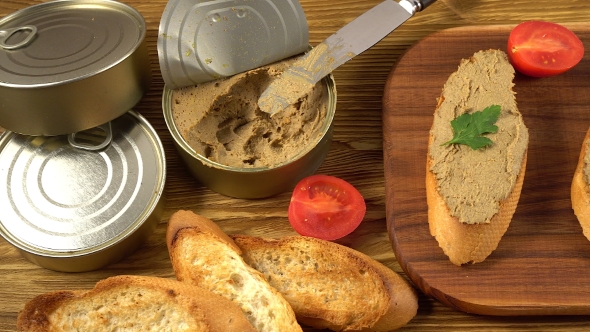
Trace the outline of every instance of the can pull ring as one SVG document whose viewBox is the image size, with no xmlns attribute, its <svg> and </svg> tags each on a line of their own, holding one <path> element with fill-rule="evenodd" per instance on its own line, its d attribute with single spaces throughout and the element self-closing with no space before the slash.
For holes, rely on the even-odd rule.
<svg viewBox="0 0 590 332">
<path fill-rule="evenodd" d="M 100 125 L 91 129 L 80 132 L 73 133 L 68 135 L 68 141 L 71 146 L 80 149 L 88 151 L 99 151 L 105 148 L 110 145 L 113 136 L 112 133 L 111 123 L 110 122 Z"/>
<path fill-rule="evenodd" d="M 37 32 L 37 27 L 32 25 L 27 25 L 20 27 L 12 28 L 4 30 L 0 30 L 0 47 L 7 50 L 11 50 L 19 48 L 24 46 L 28 44 L 32 41 L 35 36 Z M 28 33 L 24 40 L 14 44 L 9 44 L 8 39 L 18 32 Z"/>
</svg>

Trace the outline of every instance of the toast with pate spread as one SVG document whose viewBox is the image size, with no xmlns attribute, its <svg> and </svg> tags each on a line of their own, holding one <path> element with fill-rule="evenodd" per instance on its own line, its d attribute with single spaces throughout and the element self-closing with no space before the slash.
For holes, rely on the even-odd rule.
<svg viewBox="0 0 590 332">
<path fill-rule="evenodd" d="M 34 332 L 51 331 L 106 331 L 184 331 L 207 332 L 230 331 L 241 332 L 256 331 L 236 304 L 226 299 L 201 288 L 189 285 L 172 279 L 138 276 L 115 276 L 98 282 L 92 291 L 60 291 L 39 295 L 28 302 L 18 315 L 17 330 Z"/>
<path fill-rule="evenodd" d="M 365 329 L 369 331 L 392 331 L 408 323 L 416 314 L 418 306 L 416 292 L 402 277 L 387 267 L 364 254 L 350 248 L 332 242 L 304 236 L 290 236 L 277 239 L 268 239 L 243 235 L 229 235 L 243 252 L 242 256 L 247 263 L 262 273 L 271 286 L 275 287 L 291 305 L 299 321 L 303 324 L 322 329 L 326 328 L 336 331 L 358 330 Z"/>
<path fill-rule="evenodd" d="M 573 178 L 571 188 L 571 198 L 573 211 L 582 227 L 583 233 L 586 238 L 590 241 L 590 169 L 590 153 L 587 152 L 590 148 L 590 128 L 584 138 L 576 169 Z"/>
<path fill-rule="evenodd" d="M 206 218 L 189 211 L 180 210 L 174 213 L 169 220 L 167 229 L 166 240 L 173 268 L 178 280 L 205 288 L 234 302 L 240 307 L 253 326 L 260 332 L 283 332 L 302 331 L 290 305 L 276 289 L 270 286 L 261 273 L 246 264 L 242 258 L 240 249 L 229 236 L 222 231 L 217 224 Z"/>
<path fill-rule="evenodd" d="M 525 174 L 529 134 L 518 109 L 513 88 L 514 70 L 505 53 L 499 50 L 487 50 L 475 53 L 471 58 L 462 60 L 456 72 L 451 74 L 444 86 L 434 113 L 433 125 L 430 129 L 426 167 L 426 187 L 429 229 L 450 261 L 456 265 L 482 262 L 495 250 L 509 226 L 518 203 Z M 463 144 L 444 144 L 453 139 L 455 133 L 450 123 L 463 114 L 481 111 L 493 105 L 500 106 L 500 112 L 496 122 L 497 131 L 484 135 L 493 143 L 479 149 Z"/>
</svg>

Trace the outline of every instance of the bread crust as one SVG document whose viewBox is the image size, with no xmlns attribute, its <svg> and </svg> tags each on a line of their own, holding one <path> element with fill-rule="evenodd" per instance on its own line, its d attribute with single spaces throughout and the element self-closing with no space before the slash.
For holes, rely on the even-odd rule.
<svg viewBox="0 0 590 332">
<path fill-rule="evenodd" d="M 205 288 L 234 302 L 239 306 L 252 324 L 261 332 L 281 332 L 302 331 L 289 304 L 278 291 L 269 285 L 260 273 L 245 263 L 241 256 L 241 250 L 227 234 L 223 232 L 219 226 L 207 218 L 196 214 L 191 211 L 180 210 L 173 214 L 169 220 L 167 232 L 167 243 L 173 268 L 178 280 Z"/>
<path fill-rule="evenodd" d="M 336 243 L 303 236 L 289 236 L 278 239 L 268 239 L 243 235 L 230 235 L 242 250 L 245 261 L 265 275 L 270 284 L 282 292 L 293 308 L 299 321 L 306 325 L 318 328 L 327 328 L 335 331 L 358 330 L 366 328 L 366 331 L 392 331 L 408 323 L 416 314 L 418 306 L 416 292 L 400 275 L 366 255 L 350 248 Z M 293 287 L 299 282 L 304 283 L 303 287 Z M 344 283 L 352 283 L 347 286 L 350 290 L 345 289 Z M 297 265 L 290 263 L 297 260 Z"/>
<path fill-rule="evenodd" d="M 584 138 L 579 156 L 578 162 L 573 177 L 571 187 L 571 201 L 573 210 L 582 228 L 584 236 L 590 241 L 590 187 L 586 180 L 584 173 L 584 168 L 586 164 L 584 160 L 587 154 L 587 145 L 590 140 L 590 128 L 589 128 Z"/>
<path fill-rule="evenodd" d="M 18 331 L 60 331 L 77 330 L 81 325 L 94 331 L 110 331 L 114 329 L 112 320 L 119 319 L 122 323 L 130 324 L 127 320 L 130 316 L 148 317 L 154 312 L 142 310 L 141 299 L 131 298 L 129 294 L 136 292 L 146 294 L 151 294 L 159 299 L 158 306 L 173 308 L 186 314 L 194 320 L 191 325 L 194 331 L 256 331 L 248 321 L 240 309 L 230 301 L 203 289 L 185 284 L 172 279 L 154 277 L 122 275 L 108 278 L 98 282 L 92 290 L 84 291 L 59 291 L 39 295 L 28 302 L 18 315 L 17 324 Z M 145 320 L 134 326 L 126 326 L 127 331 L 148 331 L 154 329 Z M 69 317 L 74 314 L 68 308 L 82 310 L 88 313 L 77 319 Z M 163 318 L 172 324 L 176 318 L 163 314 Z M 123 305 L 126 300 L 133 304 Z M 97 304 L 102 309 L 98 314 Z"/>
<path fill-rule="evenodd" d="M 522 158 L 518 174 L 511 190 L 504 200 L 498 202 L 498 211 L 490 217 L 488 223 L 462 223 L 459 218 L 452 215 L 449 207 L 440 192 L 440 187 L 435 174 L 431 170 L 434 164 L 430 151 L 434 146 L 435 139 L 433 135 L 435 123 L 434 122 L 428 140 L 428 150 L 426 162 L 426 192 L 428 208 L 428 218 L 430 234 L 435 237 L 439 245 L 452 263 L 458 265 L 478 263 L 484 261 L 497 247 L 502 237 L 508 228 L 516 209 L 520 196 L 525 175 L 528 147 L 521 150 Z M 450 80 L 467 68 L 463 65 L 474 64 L 480 59 L 474 55 L 470 59 L 462 61 L 458 69 L 449 79 L 444 87 L 435 110 L 435 116 L 440 110 L 446 101 L 447 89 L 448 82 L 455 82 L 452 84 L 463 84 Z M 499 85 L 495 88 L 503 90 L 495 92 L 499 94 L 509 91 L 514 99 L 512 85 Z M 505 60 L 504 65 L 510 66 L 507 57 L 503 52 L 496 50 L 489 50 L 476 53 L 500 52 Z M 528 145 L 528 132 L 525 127 L 526 140 Z M 453 103 L 457 103 L 457 99 L 451 99 Z M 504 75 L 504 79 L 509 79 L 508 75 Z M 472 76 L 480 73 L 471 73 Z M 506 104 L 512 104 L 509 100 Z M 509 78 L 513 80 L 513 75 Z M 516 103 L 511 107 L 516 107 Z M 489 203 L 494 201 L 485 201 Z"/>
<path fill-rule="evenodd" d="M 527 156 L 525 151 L 521 164 L 520 170 L 513 188 L 507 198 L 499 203 L 499 210 L 491 219 L 489 223 L 481 224 L 463 224 L 457 218 L 452 216 L 446 202 L 439 192 L 436 177 L 431 170 L 431 157 L 427 156 L 426 171 L 426 190 L 429 228 L 431 235 L 435 237 L 443 251 L 454 265 L 458 265 L 478 263 L 484 261 L 496 248 L 508 228 L 516 209 L 520 196 L 525 175 Z M 432 136 L 429 136 L 429 144 L 432 144 Z"/>
</svg>

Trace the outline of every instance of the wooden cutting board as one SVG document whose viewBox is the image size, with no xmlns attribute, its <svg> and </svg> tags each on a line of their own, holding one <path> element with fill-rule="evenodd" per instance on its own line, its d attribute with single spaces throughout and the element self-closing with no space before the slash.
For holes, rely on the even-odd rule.
<svg viewBox="0 0 590 332">
<path fill-rule="evenodd" d="M 587 51 L 585 57 L 575 68 L 564 74 L 549 78 L 535 79 L 516 73 L 515 84 L 518 105 L 530 133 L 527 168 L 520 201 L 510 226 L 496 250 L 482 263 L 457 267 L 450 262 L 428 231 L 425 179 L 428 135 L 438 97 L 449 75 L 456 70 L 461 60 L 480 50 L 494 48 L 505 50 L 511 26 L 462 27 L 445 30 L 426 37 L 406 52 L 389 75 L 384 91 L 383 126 L 388 230 L 396 257 L 409 277 L 422 291 L 447 305 L 466 312 L 489 315 L 569 315 L 590 314 L 590 242 L 584 236 L 571 207 L 570 186 L 585 133 L 590 125 L 590 24 L 585 24 L 566 25 L 576 33 L 584 43 Z"/>
</svg>

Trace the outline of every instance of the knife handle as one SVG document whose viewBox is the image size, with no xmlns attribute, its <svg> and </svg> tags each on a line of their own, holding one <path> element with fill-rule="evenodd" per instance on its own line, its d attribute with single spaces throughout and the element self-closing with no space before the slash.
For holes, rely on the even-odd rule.
<svg viewBox="0 0 590 332">
<path fill-rule="evenodd" d="M 435 0 L 422 0 L 417 2 L 421 3 L 420 4 L 419 12 L 420 11 L 421 11 L 428 7 L 430 5 L 437 1 Z"/>
</svg>

